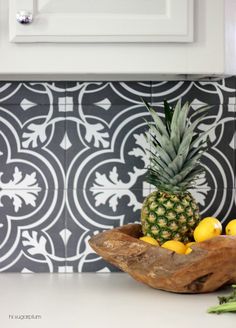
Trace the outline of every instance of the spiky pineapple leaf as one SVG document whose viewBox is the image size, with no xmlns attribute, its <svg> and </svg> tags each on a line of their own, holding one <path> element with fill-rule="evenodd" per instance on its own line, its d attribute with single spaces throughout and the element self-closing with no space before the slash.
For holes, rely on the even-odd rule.
<svg viewBox="0 0 236 328">
<path fill-rule="evenodd" d="M 178 128 L 178 120 L 181 109 L 181 100 L 179 100 L 176 105 L 174 109 L 173 117 L 172 118 L 171 125 L 170 130 L 171 128 L 171 133 L 170 137 L 176 151 L 177 153 L 180 142 L 180 132 Z"/>
<path fill-rule="evenodd" d="M 200 142 L 206 138 L 208 135 L 209 137 L 210 132 L 214 129 L 216 128 L 216 124 L 213 125 L 213 126 L 206 131 L 203 132 L 195 138 L 192 142 L 190 146 L 190 149 L 194 148 L 196 144 Z"/>
<path fill-rule="evenodd" d="M 211 105 L 205 105 L 201 107 L 196 110 L 189 118 L 190 121 L 192 121 L 194 117 L 199 115 L 200 114 L 205 113 L 205 114 L 207 113 L 209 109 L 213 108 L 213 106 Z"/>
<path fill-rule="evenodd" d="M 159 155 L 158 155 L 154 153 L 150 150 L 146 150 L 151 154 L 151 156 L 150 160 L 151 164 L 155 165 L 156 164 L 162 168 L 162 172 L 164 172 L 170 176 L 168 177 L 173 177 L 176 173 L 168 167 L 166 163 L 163 162 Z"/>
<path fill-rule="evenodd" d="M 187 128 L 185 130 L 181 143 L 180 143 L 177 156 L 180 155 L 179 157 L 180 161 L 179 164 L 179 168 L 180 170 L 183 166 L 184 162 L 188 156 L 191 145 L 192 140 L 194 135 L 194 131 L 195 129 L 201 121 L 203 117 L 204 116 L 201 116 L 193 123 Z"/>
<path fill-rule="evenodd" d="M 183 168 L 180 173 L 175 176 L 176 182 L 177 183 L 178 183 L 184 180 L 189 173 L 194 169 L 199 162 L 199 160 L 202 155 L 203 154 L 197 154 L 191 159 L 187 162 Z"/>
<path fill-rule="evenodd" d="M 176 154 L 176 152 L 173 146 L 173 145 L 170 140 L 166 135 L 161 135 L 161 134 L 157 129 L 156 127 L 147 122 L 146 122 L 149 127 L 150 132 L 149 133 L 151 132 L 152 137 L 153 137 L 158 145 L 162 147 L 162 149 L 165 149 L 169 156 L 173 159 L 175 158 Z"/>
<path fill-rule="evenodd" d="M 171 162 L 168 165 L 168 167 L 169 169 L 174 171 L 176 175 L 180 170 L 181 170 L 180 165 L 181 162 L 182 164 L 184 155 L 182 154 L 177 154 L 176 158 Z"/>
<path fill-rule="evenodd" d="M 168 138 L 168 133 L 164 124 L 162 121 L 159 117 L 155 110 L 145 101 L 144 102 L 144 103 L 146 107 L 151 115 L 155 123 L 156 127 L 162 135 L 166 135 Z"/>
<path fill-rule="evenodd" d="M 199 165 L 200 168 L 197 167 L 194 169 L 185 177 L 184 182 L 185 183 L 190 183 L 199 176 L 199 175 L 204 173 L 205 171 L 205 169 L 201 166 Z"/>
<path fill-rule="evenodd" d="M 210 146 L 209 145 L 210 142 L 208 138 L 210 137 L 208 135 L 206 136 L 207 140 L 203 140 L 199 140 L 199 143 L 197 147 L 195 147 L 194 142 L 198 137 L 198 135 L 195 135 L 192 140 L 192 143 L 191 143 L 188 155 L 186 159 L 187 161 L 193 157 L 196 153 L 202 153 L 202 155 L 208 150 Z M 203 138 L 205 139 L 205 137 Z"/>
<path fill-rule="evenodd" d="M 164 100 L 164 106 L 165 120 L 166 128 L 170 136 L 171 132 L 171 123 L 173 115 L 173 110 L 168 103 L 167 100 Z"/>
<path fill-rule="evenodd" d="M 149 141 L 151 145 L 151 148 L 153 148 L 157 151 L 159 155 L 166 164 L 167 164 L 172 161 L 172 160 L 168 153 L 160 146 L 156 143 L 155 138 L 154 136 L 150 135 L 150 139 Z"/>
<path fill-rule="evenodd" d="M 149 168 L 149 174 L 156 177 L 158 176 L 158 179 L 163 182 L 165 183 L 169 183 L 170 181 L 170 179 L 165 177 L 162 173 L 161 175 L 161 171 L 155 170 L 153 168 Z"/>
<path fill-rule="evenodd" d="M 179 123 L 180 137 L 182 138 L 184 134 L 186 128 L 187 122 L 187 118 L 189 111 L 190 107 L 188 102 L 186 102 L 183 107 L 180 113 L 179 118 Z"/>
</svg>

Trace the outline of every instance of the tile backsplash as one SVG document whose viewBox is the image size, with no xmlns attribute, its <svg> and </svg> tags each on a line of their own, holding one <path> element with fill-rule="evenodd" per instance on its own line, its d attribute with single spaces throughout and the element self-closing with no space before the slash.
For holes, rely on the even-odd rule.
<svg viewBox="0 0 236 328">
<path fill-rule="evenodd" d="M 0 82 L 0 272 L 47 272 L 116 271 L 116 269 L 97 256 L 89 246 L 88 241 L 91 236 L 103 230 L 140 220 L 140 209 L 144 198 L 152 188 L 143 180 L 149 160 L 145 152 L 146 144 L 144 134 L 147 128 L 144 119 L 151 119 L 141 100 L 141 97 L 154 105 L 157 110 L 162 111 L 163 98 L 174 104 L 180 98 L 191 103 L 194 111 L 204 104 L 211 104 L 213 108 L 198 129 L 204 130 L 214 123 L 218 125 L 210 135 L 211 149 L 204 157 L 202 162 L 207 172 L 197 182 L 197 189 L 192 191 L 200 205 L 202 216 L 215 216 L 223 222 L 236 217 L 235 176 L 236 100 L 236 76 L 224 80 L 209 82 L 172 81 L 166 82 L 9 82 Z"/>
</svg>

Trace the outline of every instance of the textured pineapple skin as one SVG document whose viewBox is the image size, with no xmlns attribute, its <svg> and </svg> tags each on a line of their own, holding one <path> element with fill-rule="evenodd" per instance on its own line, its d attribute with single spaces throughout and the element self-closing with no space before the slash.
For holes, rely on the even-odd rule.
<svg viewBox="0 0 236 328">
<path fill-rule="evenodd" d="M 177 240 L 186 243 L 193 240 L 193 231 L 200 221 L 200 217 L 199 208 L 194 198 L 189 192 L 181 193 L 173 193 L 158 191 L 154 191 L 145 198 L 141 212 L 141 221 L 143 234 L 154 238 L 161 244 L 168 240 Z"/>
</svg>

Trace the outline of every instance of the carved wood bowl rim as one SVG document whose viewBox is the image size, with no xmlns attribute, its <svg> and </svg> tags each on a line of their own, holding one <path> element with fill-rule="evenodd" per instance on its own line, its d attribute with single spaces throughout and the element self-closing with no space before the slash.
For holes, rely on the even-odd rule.
<svg viewBox="0 0 236 328">
<path fill-rule="evenodd" d="M 179 293 L 204 293 L 214 291 L 227 284 L 236 283 L 236 243 L 236 236 L 231 236 L 221 235 L 192 246 L 192 252 L 187 255 L 178 254 L 167 249 L 149 244 L 138 239 L 142 236 L 141 224 L 131 223 L 117 228 L 105 231 L 93 236 L 89 241 L 90 246 L 95 250 L 95 252 L 108 262 L 131 275 L 133 278 L 154 288 Z"/>
</svg>

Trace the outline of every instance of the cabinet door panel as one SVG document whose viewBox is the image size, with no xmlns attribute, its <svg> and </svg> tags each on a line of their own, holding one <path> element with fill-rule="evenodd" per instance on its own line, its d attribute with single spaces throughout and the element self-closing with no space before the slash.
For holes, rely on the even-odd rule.
<svg viewBox="0 0 236 328">
<path fill-rule="evenodd" d="M 10 13 L 9 17 L 10 31 L 10 41 L 13 42 L 193 42 L 193 0 L 10 0 Z M 24 26 L 16 21 L 16 13 L 21 10 L 25 10 L 33 13 L 33 22 Z"/>
</svg>

